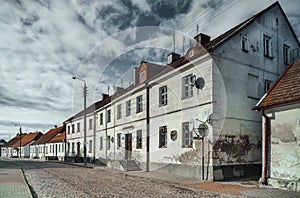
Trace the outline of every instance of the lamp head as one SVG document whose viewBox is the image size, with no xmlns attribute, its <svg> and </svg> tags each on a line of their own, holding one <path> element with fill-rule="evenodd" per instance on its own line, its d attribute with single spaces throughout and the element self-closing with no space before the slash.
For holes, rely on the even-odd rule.
<svg viewBox="0 0 300 198">
<path fill-rule="evenodd" d="M 72 79 L 76 80 L 75 79 L 77 78 L 73 76 Z"/>
</svg>

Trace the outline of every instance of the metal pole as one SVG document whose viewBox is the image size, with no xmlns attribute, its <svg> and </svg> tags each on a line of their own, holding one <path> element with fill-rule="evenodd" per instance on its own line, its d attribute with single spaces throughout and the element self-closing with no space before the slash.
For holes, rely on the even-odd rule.
<svg viewBox="0 0 300 198">
<path fill-rule="evenodd" d="M 202 137 L 202 180 L 204 180 L 204 137 Z"/>
<path fill-rule="evenodd" d="M 21 137 L 22 133 L 22 129 L 21 126 L 19 130 L 20 134 L 20 143 L 19 156 L 21 159 L 21 139 L 22 135 Z"/>
<path fill-rule="evenodd" d="M 86 100 L 87 92 L 86 81 L 84 81 L 84 165 L 88 164 L 87 163 L 87 158 L 86 145 L 87 141 L 86 143 Z"/>
</svg>

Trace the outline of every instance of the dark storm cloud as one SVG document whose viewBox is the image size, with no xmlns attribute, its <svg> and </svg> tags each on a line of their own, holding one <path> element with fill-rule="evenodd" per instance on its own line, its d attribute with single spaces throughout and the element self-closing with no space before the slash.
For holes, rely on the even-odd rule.
<svg viewBox="0 0 300 198">
<path fill-rule="evenodd" d="M 33 123 L 27 122 L 25 123 L 21 122 L 17 122 L 16 124 L 16 120 L 0 120 L 0 126 L 9 126 L 9 127 L 17 125 L 18 126 L 22 126 L 22 132 L 26 132 L 24 128 L 26 128 L 26 127 L 39 129 L 40 128 L 50 128 L 54 126 L 50 124 L 40 123 Z M 15 130 L 18 131 L 18 129 Z"/>
<path fill-rule="evenodd" d="M 176 0 L 172 1 L 168 0 L 158 0 L 160 1 L 147 0 L 147 1 L 149 4 L 153 13 L 164 19 L 171 19 L 175 17 L 176 15 L 186 13 L 189 11 L 192 1 L 180 0 Z"/>
</svg>

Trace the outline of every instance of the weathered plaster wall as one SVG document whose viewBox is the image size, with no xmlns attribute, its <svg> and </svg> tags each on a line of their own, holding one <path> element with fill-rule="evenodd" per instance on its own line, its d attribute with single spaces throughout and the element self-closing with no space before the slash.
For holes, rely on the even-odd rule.
<svg viewBox="0 0 300 198">
<path fill-rule="evenodd" d="M 287 188 L 285 189 L 300 191 L 300 108 L 296 108 L 294 109 L 278 111 L 270 115 L 271 119 L 270 149 L 269 170 L 269 185 L 278 188 Z"/>
</svg>

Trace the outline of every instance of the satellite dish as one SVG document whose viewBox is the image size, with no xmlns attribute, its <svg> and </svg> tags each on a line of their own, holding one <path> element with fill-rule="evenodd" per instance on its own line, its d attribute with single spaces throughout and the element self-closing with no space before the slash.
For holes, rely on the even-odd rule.
<svg viewBox="0 0 300 198">
<path fill-rule="evenodd" d="M 200 77 L 200 78 L 197 79 L 195 83 L 195 85 L 197 89 L 201 89 L 202 90 L 205 84 L 205 80 L 204 79 Z"/>
<path fill-rule="evenodd" d="M 193 131 L 194 129 L 194 121 L 192 118 L 189 122 L 189 123 L 188 127 L 189 131 Z"/>
</svg>

